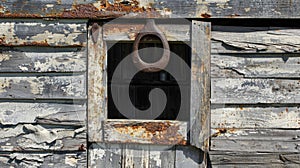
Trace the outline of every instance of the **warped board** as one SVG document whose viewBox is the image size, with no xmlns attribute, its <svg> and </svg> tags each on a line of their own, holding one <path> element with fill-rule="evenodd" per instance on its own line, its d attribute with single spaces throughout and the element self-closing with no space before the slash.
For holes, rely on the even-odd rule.
<svg viewBox="0 0 300 168">
<path fill-rule="evenodd" d="M 20 153 L 15 152 L 11 153 L 0 153 L 0 167 L 86 167 L 87 152 L 86 154 L 86 152 L 60 153 L 50 153 L 52 152 L 47 153 L 43 152 L 44 153 L 28 153 L 24 152 Z"/>
<path fill-rule="evenodd" d="M 232 78 L 211 78 L 212 85 L 211 92 L 211 103 L 226 104 L 226 103 L 233 104 L 245 104 L 268 103 L 300 103 L 300 81 L 298 80 L 269 79 L 254 79 Z"/>
<path fill-rule="evenodd" d="M 0 151 L 60 151 L 76 151 L 80 149 L 86 145 L 86 134 L 85 127 L 78 127 L 80 128 L 72 127 L 52 127 L 40 125 L 32 124 L 21 124 L 14 126 L 0 126 L 0 134 L 2 135 L 0 138 Z"/>
<path fill-rule="evenodd" d="M 214 26 L 212 33 L 212 53 L 287 53 L 300 53 L 300 42 L 299 44 L 300 37 L 299 28 L 270 27 L 253 27 L 231 26 Z"/>
<path fill-rule="evenodd" d="M 23 123 L 32 124 L 38 124 L 61 125 L 67 125 L 80 126 L 85 125 L 86 119 L 86 104 L 70 104 L 48 103 L 33 103 L 11 102 L 0 102 L 0 123 L 3 125 L 15 125 Z"/>
<path fill-rule="evenodd" d="M 241 54 L 235 53 L 237 54 L 223 54 L 217 55 L 219 54 L 212 55 L 212 77 L 222 77 L 227 78 L 234 77 L 239 78 L 237 77 L 256 78 L 289 78 L 287 79 L 296 78 L 300 78 L 300 53 L 294 54 L 258 54 Z"/>
<path fill-rule="evenodd" d="M 66 23 L 58 21 L 51 21 L 47 22 L 42 20 L 30 21 L 25 22 L 18 20 L 14 21 L 0 20 L 0 46 L 59 46 L 63 47 L 68 46 L 85 46 L 86 42 L 86 23 L 76 23 L 69 22 Z"/>
<path fill-rule="evenodd" d="M 230 107 L 220 106 L 217 108 L 211 108 L 211 127 L 214 128 L 273 128 L 295 128 L 295 129 L 300 127 L 300 106 L 294 107 L 267 107 L 269 106 L 261 107 L 252 107 L 248 106 L 244 107 L 242 105 L 238 106 L 234 106 Z"/>
<path fill-rule="evenodd" d="M 85 83 L 85 74 L 72 74 L 72 76 L 38 76 L 16 77 L 0 77 L 0 98 L 9 99 L 34 99 L 38 98 L 55 99 L 75 99 L 77 98 L 82 99 L 86 98 Z"/>
<path fill-rule="evenodd" d="M 299 142 L 299 138 L 300 130 L 275 129 L 238 129 L 232 128 L 230 129 L 218 129 L 212 130 L 211 146 L 211 150 L 222 151 L 239 151 L 243 152 L 247 151 L 252 152 L 272 152 L 276 153 L 283 152 L 300 152 Z"/>
<path fill-rule="evenodd" d="M 34 47 L 18 47 L 10 48 L 2 47 L 0 50 L 0 72 L 50 72 L 78 72 L 85 71 L 86 65 L 86 53 L 85 48 L 61 48 L 39 47 L 40 48 Z"/>
</svg>

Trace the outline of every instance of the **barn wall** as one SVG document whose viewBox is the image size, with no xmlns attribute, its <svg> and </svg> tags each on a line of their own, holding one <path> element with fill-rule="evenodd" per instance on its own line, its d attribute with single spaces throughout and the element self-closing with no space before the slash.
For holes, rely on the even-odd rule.
<svg viewBox="0 0 300 168">
<path fill-rule="evenodd" d="M 274 27 L 251 27 L 229 26 L 215 26 L 212 35 L 212 57 L 211 62 L 212 66 L 211 70 L 212 74 L 212 94 L 211 101 L 212 105 L 211 114 L 211 136 L 210 157 L 213 167 L 242 167 L 246 166 L 261 167 L 295 167 L 299 166 L 300 154 L 299 142 L 300 110 L 299 106 L 300 98 L 300 83 L 299 79 L 300 75 L 300 47 L 299 43 L 300 39 L 300 28 Z"/>
<path fill-rule="evenodd" d="M 86 20 L 45 20 L 37 19 L 33 20 L 23 19 L 1 19 L 0 24 L 0 126 L 0 167 L 36 167 L 40 166 L 45 167 L 86 167 L 87 162 L 86 141 L 86 66 L 87 63 L 86 58 L 87 53 L 86 44 L 87 39 L 86 32 Z"/>
</svg>

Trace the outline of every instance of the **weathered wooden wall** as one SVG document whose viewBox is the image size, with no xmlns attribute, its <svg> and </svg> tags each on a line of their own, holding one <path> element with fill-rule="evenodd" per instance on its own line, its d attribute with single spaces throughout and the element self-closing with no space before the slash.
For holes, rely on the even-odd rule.
<svg viewBox="0 0 300 168">
<path fill-rule="evenodd" d="M 86 32 L 86 24 L 87 20 L 56 20 L 50 21 L 35 19 L 36 20 L 22 19 L 1 19 L 0 23 L 0 136 L 0 167 L 78 167 L 86 167 L 87 162 L 86 141 L 86 73 L 86 43 L 87 39 Z"/>
<path fill-rule="evenodd" d="M 212 105 L 211 116 L 211 139 L 210 156 L 213 167 L 286 167 L 299 167 L 300 162 L 299 134 L 300 122 L 300 111 L 299 107 L 300 99 L 300 42 L 300 28 L 276 27 L 252 27 L 230 26 L 213 26 L 214 30 L 212 34 L 212 66 L 211 70 L 212 74 L 212 96 L 211 101 Z"/>
</svg>

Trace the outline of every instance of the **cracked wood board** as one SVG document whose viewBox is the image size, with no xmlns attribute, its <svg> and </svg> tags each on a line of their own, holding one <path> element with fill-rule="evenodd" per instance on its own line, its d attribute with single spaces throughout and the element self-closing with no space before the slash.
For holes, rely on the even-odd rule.
<svg viewBox="0 0 300 168">
<path fill-rule="evenodd" d="M 68 22 L 64 23 L 63 21 L 49 21 L 47 22 L 42 20 L 28 21 L 21 21 L 15 20 L 17 21 L 0 20 L 0 46 L 58 46 L 62 47 L 71 46 L 85 46 L 86 42 L 86 23 L 72 23 Z"/>
<path fill-rule="evenodd" d="M 271 79 L 253 79 L 231 78 L 212 78 L 212 92 L 211 90 L 212 98 L 210 102 L 220 104 L 245 104 L 268 103 L 300 103 L 300 81 L 298 80 Z"/>
<path fill-rule="evenodd" d="M 272 152 L 276 153 L 287 152 L 300 152 L 299 141 L 300 130 L 274 129 L 237 129 L 233 128 L 231 129 L 220 129 L 212 130 L 211 146 L 211 150 L 216 151 L 239 151 L 243 152 L 247 151 L 252 152 Z"/>
<path fill-rule="evenodd" d="M 10 48 L 2 47 L 0 50 L 0 72 L 4 73 L 5 72 L 82 72 L 86 71 L 86 48 L 57 48 L 43 47 L 39 48 L 35 47 L 18 47 Z"/>
<path fill-rule="evenodd" d="M 11 102 L 0 102 L 0 123 L 3 125 L 17 125 L 22 123 L 33 124 L 42 124 L 57 125 L 80 126 L 85 125 L 86 121 L 86 104 L 70 104 L 48 103 L 33 103 Z"/>
<path fill-rule="evenodd" d="M 85 74 L 77 75 L 74 74 L 73 76 L 40 76 L 18 77 L 0 77 L 0 98 L 9 99 L 34 99 L 38 98 L 55 99 L 82 99 L 86 98 L 85 83 Z"/>
<path fill-rule="evenodd" d="M 296 129 L 300 127 L 300 108 L 295 106 L 295 107 L 249 107 L 250 106 L 243 107 L 243 104 L 238 106 L 225 107 L 211 108 L 211 127 L 214 128 L 261 128 L 294 128 Z"/>
<path fill-rule="evenodd" d="M 20 124 L 15 126 L 1 126 L 0 129 L 1 138 L 0 143 L 0 151 L 76 151 L 81 149 L 81 146 L 86 144 L 86 134 L 85 127 L 78 127 L 80 128 L 72 127 L 49 127 L 41 125 L 24 124 Z"/>
<path fill-rule="evenodd" d="M 214 26 L 212 33 L 212 53 L 300 53 L 300 32 L 298 28 L 271 27 L 253 27 L 231 26 Z"/>
<path fill-rule="evenodd" d="M 212 151 L 210 152 L 210 156 L 212 163 L 213 167 L 228 167 L 232 166 L 241 167 L 247 166 L 258 167 L 295 167 L 299 166 L 300 154 L 288 153 L 269 153 L 247 152 L 236 152 L 232 151 L 230 152 L 216 151 Z"/>
<path fill-rule="evenodd" d="M 82 167 L 80 168 L 86 167 L 87 152 L 83 152 L 63 153 L 65 152 L 57 153 L 29 153 L 24 152 L 20 153 L 14 152 L 11 153 L 0 153 L 0 167 L 4 168 L 9 167 L 19 167 L 23 168 L 30 167 Z"/>
<path fill-rule="evenodd" d="M 216 55 L 212 55 L 212 77 L 222 77 L 227 78 L 233 77 L 240 78 L 238 77 L 257 78 L 290 78 L 288 79 L 295 78 L 300 78 L 300 54 L 223 54 L 219 55 L 215 54 Z"/>
</svg>

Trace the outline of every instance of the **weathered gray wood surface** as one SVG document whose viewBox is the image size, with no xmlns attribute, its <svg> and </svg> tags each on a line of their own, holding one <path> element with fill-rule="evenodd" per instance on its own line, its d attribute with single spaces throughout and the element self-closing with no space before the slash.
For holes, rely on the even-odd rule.
<svg viewBox="0 0 300 168">
<path fill-rule="evenodd" d="M 89 65 L 87 70 L 88 72 L 88 122 L 89 120 L 88 128 L 89 132 L 88 137 L 89 141 L 94 142 L 102 142 L 103 140 L 102 134 L 103 136 L 102 124 L 98 124 L 102 121 L 107 118 L 107 64 L 106 66 L 107 56 L 106 44 L 103 40 L 103 27 L 96 25 L 92 26 L 91 24 L 88 29 L 89 30 L 88 37 L 88 46 L 89 50 L 88 59 Z"/>
<path fill-rule="evenodd" d="M 191 108 L 190 117 L 191 115 L 190 124 L 190 143 L 195 146 L 203 150 L 203 151 L 207 151 L 209 147 L 210 116 L 210 40 L 211 32 L 210 34 L 211 27 L 210 23 L 205 22 L 193 21 L 192 24 L 192 32 L 191 41 L 192 45 L 191 50 L 192 50 L 191 61 L 191 97 L 190 102 Z"/>
<path fill-rule="evenodd" d="M 188 125 L 187 122 L 179 121 L 142 120 L 105 120 L 103 123 L 103 130 L 104 134 L 103 138 L 105 142 L 120 143 L 131 143 L 150 144 L 154 144 L 159 145 L 157 144 L 172 145 L 178 144 L 185 145 L 187 142 L 187 129 Z"/>
<path fill-rule="evenodd" d="M 212 53 L 283 53 L 287 52 L 291 53 L 300 52 L 300 46 L 299 42 L 300 38 L 299 28 L 294 28 L 272 27 L 253 27 L 231 26 L 214 26 L 212 34 Z"/>
<path fill-rule="evenodd" d="M 40 48 L 34 47 L 20 47 L 10 48 L 4 47 L 0 49 L 0 72 L 81 72 L 85 71 L 86 59 L 86 51 L 82 48 L 52 48 L 44 47 Z"/>
<path fill-rule="evenodd" d="M 43 20 L 27 21 L 26 22 L 19 20 L 14 21 L 0 20 L 0 45 L 5 46 L 25 46 L 29 45 L 34 46 L 85 46 L 86 40 L 86 23 L 74 23 L 66 21 L 67 22 L 59 21 L 61 22 L 56 21 L 52 21 L 48 22 Z"/>
<path fill-rule="evenodd" d="M 70 104 L 48 103 L 39 103 L 7 102 L 1 102 L 0 105 L 1 106 L 0 111 L 0 123 L 3 125 L 15 125 L 23 123 L 32 124 L 39 124 L 60 125 L 67 125 L 80 126 L 85 125 L 86 119 L 86 104 Z"/>
<path fill-rule="evenodd" d="M 1 136 L 0 147 L 0 151 L 47 151 L 51 150 L 62 151 L 79 150 L 82 144 L 85 146 L 86 140 L 86 133 L 84 127 L 75 128 L 77 127 L 54 127 L 43 125 L 24 124 L 20 124 L 15 126 L 1 126 L 0 131 Z"/>
<path fill-rule="evenodd" d="M 241 105 L 239 106 L 226 107 L 212 108 L 211 111 L 211 127 L 214 128 L 273 128 L 299 128 L 300 124 L 300 111 L 299 106 L 291 107 L 254 107 L 248 106 L 244 107 Z"/>
<path fill-rule="evenodd" d="M 6 77 L 0 77 L 0 98 L 9 99 L 30 99 L 43 98 L 50 99 L 48 98 L 55 99 L 86 99 L 85 82 L 85 74 L 74 74 L 71 76 L 40 76 Z"/>
<path fill-rule="evenodd" d="M 54 167 L 52 168 L 59 167 L 75 167 L 82 168 L 86 167 L 87 152 L 61 153 L 25 153 L 21 152 L 23 153 L 0 153 L 0 167 L 3 168 L 7 168 L 16 167 L 20 168 L 37 167 Z"/>
<path fill-rule="evenodd" d="M 128 1 L 125 3 L 121 1 L 107 0 L 103 1 L 93 0 L 82 1 L 84 0 L 56 1 L 57 0 L 44 1 L 40 0 L 34 1 L 4 1 L 0 3 L 1 7 L 1 11 L 0 16 L 5 17 L 55 17 L 78 18 L 111 18 L 123 15 L 127 13 L 131 13 L 131 18 L 139 14 L 137 13 L 147 13 L 142 15 L 144 17 L 159 17 L 206 18 L 247 18 L 251 17 L 256 18 L 299 18 L 299 1 L 297 0 L 292 1 L 270 0 L 260 1 L 262 0 L 249 0 L 245 1 L 233 0 L 184 0 L 186 1 L 178 0 L 146 0 Z"/>
<path fill-rule="evenodd" d="M 218 103 L 245 104 L 268 103 L 300 103 L 300 81 L 298 80 L 269 79 L 255 79 L 233 78 L 212 78 L 212 90 L 211 92 L 212 96 L 211 103 Z"/>
<path fill-rule="evenodd" d="M 272 168 L 275 167 L 277 168 L 282 167 L 299 167 L 300 161 L 299 163 L 300 158 L 300 154 L 288 153 L 267 153 L 245 152 L 219 152 L 211 151 L 210 153 L 210 157 L 212 162 L 212 166 L 215 167 L 268 167 Z"/>
<path fill-rule="evenodd" d="M 89 150 L 90 153 L 89 158 L 89 164 L 92 167 L 104 167 L 108 168 L 125 167 L 135 167 L 140 168 L 144 167 L 157 168 L 168 168 L 195 167 L 199 168 L 205 165 L 203 159 L 198 157 L 203 155 L 203 152 L 199 149 L 194 147 L 188 146 L 182 146 L 148 145 L 126 144 L 93 144 Z"/>
<path fill-rule="evenodd" d="M 274 78 L 299 78 L 300 74 L 300 54 L 227 54 L 223 55 L 212 55 L 212 77 L 222 77 L 227 78 L 234 77 L 238 78 L 239 77 L 256 78 L 254 77 L 261 78 L 271 77 Z"/>
</svg>

